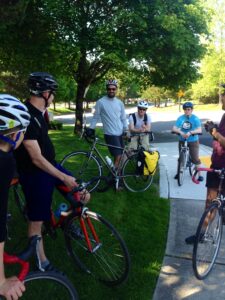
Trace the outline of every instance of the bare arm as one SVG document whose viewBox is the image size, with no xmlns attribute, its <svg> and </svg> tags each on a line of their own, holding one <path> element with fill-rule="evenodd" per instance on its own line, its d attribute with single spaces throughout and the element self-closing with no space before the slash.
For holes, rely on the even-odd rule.
<svg viewBox="0 0 225 300">
<path fill-rule="evenodd" d="M 28 152 L 31 159 L 34 165 L 36 166 L 47 173 L 59 179 L 63 182 L 69 187 L 72 188 L 77 185 L 74 177 L 67 175 L 60 171 L 56 168 L 43 157 L 41 153 L 41 150 L 37 141 L 38 140 L 26 140 L 23 142 L 24 146 Z"/>
</svg>

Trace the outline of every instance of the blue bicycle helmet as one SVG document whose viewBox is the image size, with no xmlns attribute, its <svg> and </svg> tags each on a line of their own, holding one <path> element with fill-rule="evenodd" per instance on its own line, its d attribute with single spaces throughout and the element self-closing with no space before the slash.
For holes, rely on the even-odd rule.
<svg viewBox="0 0 225 300">
<path fill-rule="evenodd" d="M 185 102 L 183 105 L 183 109 L 189 108 L 193 109 L 193 103 L 191 102 Z"/>
</svg>

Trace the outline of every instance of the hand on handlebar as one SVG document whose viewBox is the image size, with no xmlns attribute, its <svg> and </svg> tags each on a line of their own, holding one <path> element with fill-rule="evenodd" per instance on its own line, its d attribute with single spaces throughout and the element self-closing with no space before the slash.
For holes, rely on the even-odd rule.
<svg viewBox="0 0 225 300">
<path fill-rule="evenodd" d="M 95 130 L 91 128 L 87 127 L 89 128 L 85 128 L 85 131 L 84 131 L 87 137 L 91 138 L 95 138 Z"/>
<path fill-rule="evenodd" d="M 0 284 L 0 295 L 4 296 L 7 300 L 10 299 L 17 299 L 21 297 L 23 292 L 25 291 L 25 287 L 23 283 L 17 277 L 13 276 L 14 277 L 7 278 L 1 283 Z"/>
<path fill-rule="evenodd" d="M 74 177 L 66 174 L 64 174 L 64 176 L 63 183 L 68 187 L 72 189 L 78 186 L 78 185 Z"/>
<path fill-rule="evenodd" d="M 210 133 L 212 135 L 214 135 L 217 131 L 218 127 L 216 123 L 215 125 L 215 123 L 211 121 L 207 121 L 204 125 L 206 131 Z"/>
</svg>

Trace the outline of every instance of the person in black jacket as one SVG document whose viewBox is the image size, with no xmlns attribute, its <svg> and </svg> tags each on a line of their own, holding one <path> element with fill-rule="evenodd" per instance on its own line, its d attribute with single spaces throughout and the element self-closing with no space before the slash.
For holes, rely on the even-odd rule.
<svg viewBox="0 0 225 300">
<path fill-rule="evenodd" d="M 44 117 L 44 113 L 48 106 L 53 102 L 55 93 L 57 89 L 57 83 L 53 76 L 44 72 L 36 72 L 30 74 L 28 81 L 28 86 L 31 96 L 26 105 L 31 115 L 31 121 L 26 132 L 23 143 L 20 148 L 15 152 L 20 180 L 26 200 L 29 220 L 28 233 L 30 240 L 36 235 L 41 236 L 41 230 L 43 221 L 49 221 L 51 217 L 51 206 L 53 193 L 55 186 L 64 184 L 71 189 L 77 185 L 75 178 L 55 162 L 55 150 L 48 133 L 48 126 Z M 38 261 L 38 268 L 42 271 L 52 270 L 54 268 L 46 256 L 43 245 L 43 241 L 39 242 Z M 82 195 L 84 202 L 88 201 L 90 195 L 86 193 Z"/>
<path fill-rule="evenodd" d="M 29 124 L 30 116 L 26 107 L 16 98 L 10 95 L 4 94 L 0 94 L 0 175 L 1 173 L 0 180 L 0 295 L 4 296 L 7 299 L 13 299 L 15 300 L 22 296 L 22 294 L 25 290 L 24 284 L 16 277 L 6 278 L 4 272 L 3 258 L 4 246 L 7 234 L 6 229 L 7 212 L 8 196 L 10 184 L 16 169 L 16 164 L 12 150 L 19 146 L 23 139 L 23 133 Z"/>
</svg>

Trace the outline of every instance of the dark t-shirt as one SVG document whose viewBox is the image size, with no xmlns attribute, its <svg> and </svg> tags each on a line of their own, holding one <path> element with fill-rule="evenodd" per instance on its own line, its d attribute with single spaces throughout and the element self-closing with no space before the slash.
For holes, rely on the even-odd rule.
<svg viewBox="0 0 225 300">
<path fill-rule="evenodd" d="M 224 168 L 225 166 L 225 148 L 221 146 L 221 144 L 216 140 L 214 140 L 213 143 L 213 151 L 211 159 L 212 163 L 211 167 L 212 166 L 214 168 Z M 225 113 L 222 117 L 222 118 L 219 125 L 218 131 L 221 135 L 225 137 Z"/>
<path fill-rule="evenodd" d="M 55 164 L 55 152 L 54 147 L 48 135 L 48 126 L 46 122 L 42 112 L 33 106 L 31 103 L 27 102 L 26 105 L 31 115 L 31 120 L 29 125 L 25 134 L 24 140 L 37 140 L 41 150 L 43 157 L 52 164 Z M 40 169 L 33 164 L 29 155 L 23 144 L 15 151 L 16 162 L 17 160 L 17 165 L 19 173 L 22 172 L 34 172 Z"/>
<path fill-rule="evenodd" d="M 15 170 L 16 165 L 14 157 L 12 152 L 7 152 L 7 153 L 0 150 L 0 242 L 1 242 L 5 241 L 6 237 L 6 224 L 7 212 L 8 196 L 10 183 L 13 177 Z"/>
</svg>

